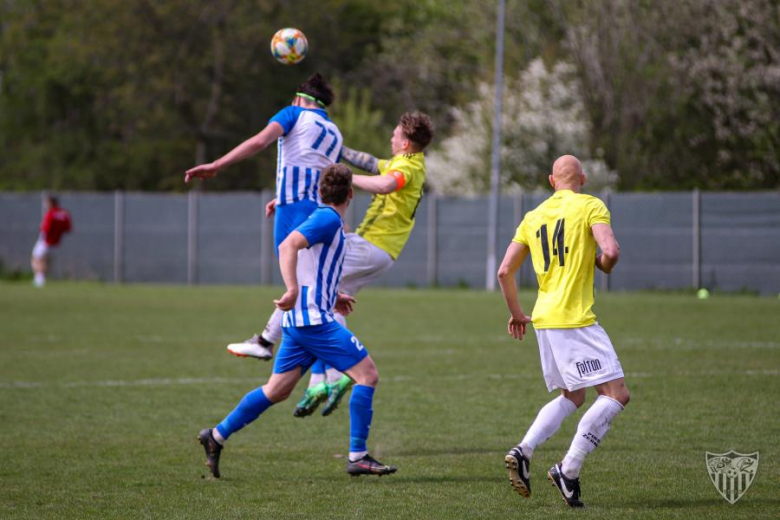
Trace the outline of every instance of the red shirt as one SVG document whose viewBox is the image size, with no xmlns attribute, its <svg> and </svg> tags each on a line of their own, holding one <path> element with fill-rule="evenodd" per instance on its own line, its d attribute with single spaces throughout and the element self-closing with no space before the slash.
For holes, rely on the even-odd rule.
<svg viewBox="0 0 780 520">
<path fill-rule="evenodd" d="M 46 243 L 51 246 L 56 246 L 60 241 L 63 234 L 71 231 L 71 219 L 69 213 L 61 208 L 58 207 L 49 209 L 45 215 L 42 223 L 40 229 L 44 236 Z"/>
</svg>

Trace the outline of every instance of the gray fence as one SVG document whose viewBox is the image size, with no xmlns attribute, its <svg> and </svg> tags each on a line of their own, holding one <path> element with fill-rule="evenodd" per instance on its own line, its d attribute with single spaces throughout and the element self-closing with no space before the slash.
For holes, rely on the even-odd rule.
<svg viewBox="0 0 780 520">
<path fill-rule="evenodd" d="M 66 237 L 55 255 L 52 270 L 54 277 L 122 282 L 145 282 L 227 284 L 281 284 L 273 246 L 272 223 L 264 218 L 264 207 L 271 193 L 222 193 L 159 194 L 119 193 L 61 193 L 60 202 L 73 216 L 74 232 Z M 595 283 L 602 290 L 673 289 L 700 287 L 729 291 L 748 290 L 767 294 L 780 292 L 780 192 L 720 193 L 681 192 L 677 193 L 625 193 L 601 195 L 611 210 L 614 230 L 622 249 L 621 263 L 610 277 L 599 274 Z M 486 287 L 487 198 L 450 198 L 425 196 L 418 210 L 416 227 L 396 265 L 376 286 L 443 286 Z M 30 254 L 42 215 L 42 193 L 0 193 L 0 260 L 7 270 L 28 270 Z M 548 194 L 528 194 L 500 199 L 498 226 L 500 259 L 524 213 L 539 205 Z M 359 195 L 349 211 L 347 221 L 354 228 L 370 202 L 369 196 Z M 529 261 L 522 268 L 519 281 L 528 287 L 537 285 Z"/>
</svg>

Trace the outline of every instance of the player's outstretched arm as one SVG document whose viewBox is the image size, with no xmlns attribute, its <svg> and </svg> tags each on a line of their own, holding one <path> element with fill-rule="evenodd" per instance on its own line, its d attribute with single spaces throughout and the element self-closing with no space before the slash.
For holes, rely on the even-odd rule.
<svg viewBox="0 0 780 520">
<path fill-rule="evenodd" d="M 510 316 L 508 324 L 508 333 L 516 339 L 521 340 L 526 330 L 526 324 L 531 322 L 531 318 L 525 315 L 521 308 L 515 283 L 514 276 L 529 253 L 529 249 L 526 245 L 512 242 L 507 249 L 505 256 L 499 268 L 497 275 L 502 294 L 510 312 Z"/>
<path fill-rule="evenodd" d="M 298 286 L 297 273 L 298 251 L 310 246 L 305 236 L 298 231 L 294 231 L 279 245 L 279 257 L 281 274 L 287 290 L 279 299 L 274 300 L 274 304 L 282 311 L 287 311 L 293 308 L 296 302 L 299 290 Z"/>
<path fill-rule="evenodd" d="M 596 257 L 596 266 L 605 273 L 610 273 L 619 260 L 620 252 L 620 248 L 614 236 L 613 230 L 609 224 L 597 223 L 592 226 L 592 231 L 595 239 L 598 245 L 601 250 L 601 254 Z"/>
<path fill-rule="evenodd" d="M 384 175 L 369 176 L 365 175 L 353 175 L 353 186 L 373 194 L 388 194 L 399 190 L 403 186 L 399 186 L 399 182 L 393 174 L 394 172 L 390 172 L 390 174 Z"/>
<path fill-rule="evenodd" d="M 342 149 L 342 160 L 347 163 L 355 167 L 374 174 L 379 173 L 378 166 L 378 159 L 370 154 L 352 149 L 345 146 Z"/>
<path fill-rule="evenodd" d="M 222 157 L 211 163 L 200 165 L 186 171 L 185 178 L 185 182 L 189 182 L 193 178 L 199 178 L 204 179 L 216 176 L 219 170 L 228 166 L 244 160 L 260 152 L 283 135 L 284 131 L 281 125 L 276 122 L 272 122 L 256 135 L 248 139 L 239 145 Z"/>
</svg>

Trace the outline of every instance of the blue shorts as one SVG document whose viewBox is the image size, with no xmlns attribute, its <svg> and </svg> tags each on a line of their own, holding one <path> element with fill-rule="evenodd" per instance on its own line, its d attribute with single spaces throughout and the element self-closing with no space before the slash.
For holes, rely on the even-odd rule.
<svg viewBox="0 0 780 520">
<path fill-rule="evenodd" d="M 319 207 L 316 202 L 307 199 L 290 204 L 277 205 L 275 209 L 274 228 L 274 238 L 277 255 L 279 246 L 289 234 L 304 222 Z"/>
<path fill-rule="evenodd" d="M 283 328 L 283 339 L 275 358 L 273 373 L 284 373 L 301 366 L 302 373 L 306 372 L 316 359 L 320 359 L 343 373 L 364 359 L 369 354 L 353 333 L 337 322 L 333 321 L 325 324 L 300 327 L 289 327 Z"/>
</svg>

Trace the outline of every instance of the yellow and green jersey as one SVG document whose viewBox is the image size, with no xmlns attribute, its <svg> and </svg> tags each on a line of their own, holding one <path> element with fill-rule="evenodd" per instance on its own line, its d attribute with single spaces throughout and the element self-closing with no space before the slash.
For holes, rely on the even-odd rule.
<svg viewBox="0 0 780 520">
<path fill-rule="evenodd" d="M 391 175 L 396 179 L 398 190 L 388 194 L 379 194 L 374 196 L 362 222 L 356 233 L 374 245 L 385 251 L 395 260 L 400 253 L 408 239 L 414 226 L 415 214 L 423 193 L 423 187 L 426 173 L 424 156 L 422 152 L 396 156 L 389 160 L 379 160 L 378 167 L 380 175 Z"/>
<path fill-rule="evenodd" d="M 597 244 L 590 228 L 597 223 L 610 224 L 610 213 L 602 201 L 594 197 L 569 190 L 560 190 L 531 212 L 527 213 L 517 230 L 513 241 L 528 246 L 539 285 L 539 292 L 532 316 L 534 327 L 538 329 L 551 328 L 573 328 L 589 326 L 596 322 L 596 316 L 591 310 L 594 303 L 593 288 Z"/>
</svg>

